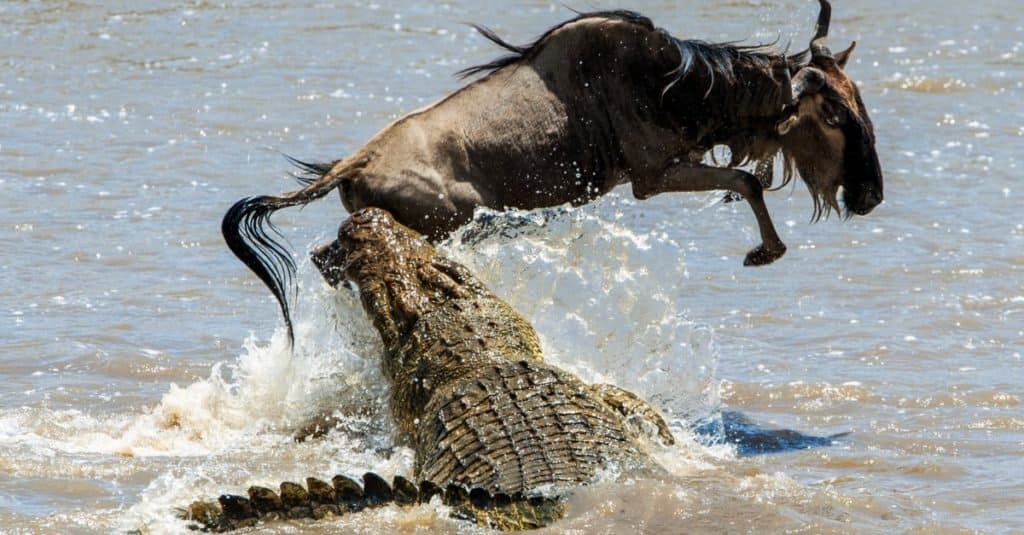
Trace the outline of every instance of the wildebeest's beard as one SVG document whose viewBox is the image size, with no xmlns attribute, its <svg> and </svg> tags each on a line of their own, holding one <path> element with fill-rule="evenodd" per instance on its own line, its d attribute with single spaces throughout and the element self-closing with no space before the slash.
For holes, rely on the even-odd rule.
<svg viewBox="0 0 1024 535">
<path fill-rule="evenodd" d="M 834 211 L 841 214 L 842 208 L 838 199 L 838 190 L 842 186 L 841 169 L 843 155 L 842 147 L 828 146 L 814 146 L 818 144 L 797 142 L 797 146 L 791 149 L 786 146 L 794 142 L 789 139 L 780 153 L 782 159 L 784 174 L 783 184 L 789 183 L 794 172 L 798 173 L 806 186 L 813 202 L 811 221 L 818 221 L 829 216 Z M 789 135 L 811 138 L 824 135 L 820 132 L 814 132 L 813 125 L 807 125 Z"/>
<path fill-rule="evenodd" d="M 841 183 L 837 176 L 824 170 L 818 170 L 813 168 L 806 171 L 800 171 L 801 176 L 808 189 L 813 201 L 812 221 L 817 221 L 828 217 L 832 211 L 841 213 L 843 208 L 838 201 L 838 193 Z"/>
</svg>

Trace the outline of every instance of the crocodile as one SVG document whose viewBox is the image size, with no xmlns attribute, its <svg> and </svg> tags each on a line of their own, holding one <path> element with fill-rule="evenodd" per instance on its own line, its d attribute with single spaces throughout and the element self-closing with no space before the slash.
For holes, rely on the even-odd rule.
<svg viewBox="0 0 1024 535">
<path fill-rule="evenodd" d="M 280 495 L 264 487 L 249 488 L 249 497 L 224 495 L 216 502 L 195 502 L 183 512 L 201 529 L 221 532 L 276 517 L 325 517 L 389 503 L 411 504 L 437 497 L 453 508 L 453 515 L 500 530 L 530 529 L 548 525 L 565 515 L 564 494 L 605 474 L 661 475 L 665 470 L 648 455 L 651 443 L 673 444 L 672 434 L 658 411 L 632 393 L 610 384 L 589 384 L 569 372 L 544 362 L 539 339 L 531 324 L 478 280 L 467 268 L 443 256 L 421 235 L 397 222 L 388 211 L 368 207 L 352 214 L 339 228 L 338 239 L 313 251 L 313 261 L 331 286 L 357 285 L 362 305 L 384 342 L 382 369 L 390 388 L 389 404 L 399 442 L 411 447 L 415 455 L 413 478 L 395 477 L 392 486 L 372 472 L 364 475 L 364 486 L 345 476 L 336 476 L 331 483 L 309 477 L 306 488 L 291 482 L 282 483 Z"/>
</svg>

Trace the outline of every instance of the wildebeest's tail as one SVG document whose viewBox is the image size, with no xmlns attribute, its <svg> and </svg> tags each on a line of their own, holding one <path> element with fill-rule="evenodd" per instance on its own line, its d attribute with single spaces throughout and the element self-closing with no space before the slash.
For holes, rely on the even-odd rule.
<svg viewBox="0 0 1024 535">
<path fill-rule="evenodd" d="M 310 174 L 320 174 L 319 178 L 295 177 L 307 186 L 299 190 L 279 196 L 260 196 L 243 198 L 233 205 L 224 216 L 221 227 L 222 234 L 230 250 L 263 281 L 272 292 L 280 305 L 286 325 L 290 344 L 294 339 L 287 289 L 294 295 L 294 284 L 295 264 L 290 253 L 272 234 L 283 237 L 269 219 L 276 210 L 297 205 L 303 205 L 322 197 L 337 187 L 348 175 L 346 166 L 303 162 L 287 157 L 294 164 Z"/>
</svg>

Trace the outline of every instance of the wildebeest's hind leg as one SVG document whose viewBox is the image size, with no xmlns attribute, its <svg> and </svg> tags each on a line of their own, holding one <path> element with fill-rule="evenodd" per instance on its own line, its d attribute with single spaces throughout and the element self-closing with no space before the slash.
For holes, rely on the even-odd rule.
<svg viewBox="0 0 1024 535">
<path fill-rule="evenodd" d="M 746 254 L 744 265 L 763 265 L 768 264 L 781 257 L 786 252 L 786 247 L 779 237 L 774 227 L 763 198 L 763 186 L 757 177 L 745 171 L 734 169 L 710 167 L 698 164 L 681 163 L 670 167 L 659 175 L 651 177 L 633 177 L 632 188 L 635 198 L 645 199 L 661 193 L 674 192 L 692 192 L 718 190 L 726 190 L 737 193 L 745 198 L 751 206 L 757 221 L 763 243 Z"/>
</svg>

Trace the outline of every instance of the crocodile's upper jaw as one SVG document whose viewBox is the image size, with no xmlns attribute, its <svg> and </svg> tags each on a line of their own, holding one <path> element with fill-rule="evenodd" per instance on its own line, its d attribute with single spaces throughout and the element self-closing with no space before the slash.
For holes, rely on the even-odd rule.
<svg viewBox="0 0 1024 535">
<path fill-rule="evenodd" d="M 375 208 L 366 208 L 356 212 L 340 226 L 337 240 L 316 249 L 312 254 L 313 261 L 329 284 L 336 286 L 345 280 L 350 280 L 358 286 L 364 308 L 382 337 L 387 348 L 395 348 L 423 315 L 437 309 L 450 298 L 463 298 L 486 291 L 472 276 L 462 274 L 464 269 L 438 256 L 434 248 L 419 234 L 395 221 L 387 211 Z"/>
<path fill-rule="evenodd" d="M 327 283 L 333 287 L 339 286 L 346 278 L 343 262 L 344 262 L 339 242 L 336 240 L 314 249 L 311 254 L 312 261 L 321 273 Z"/>
</svg>

